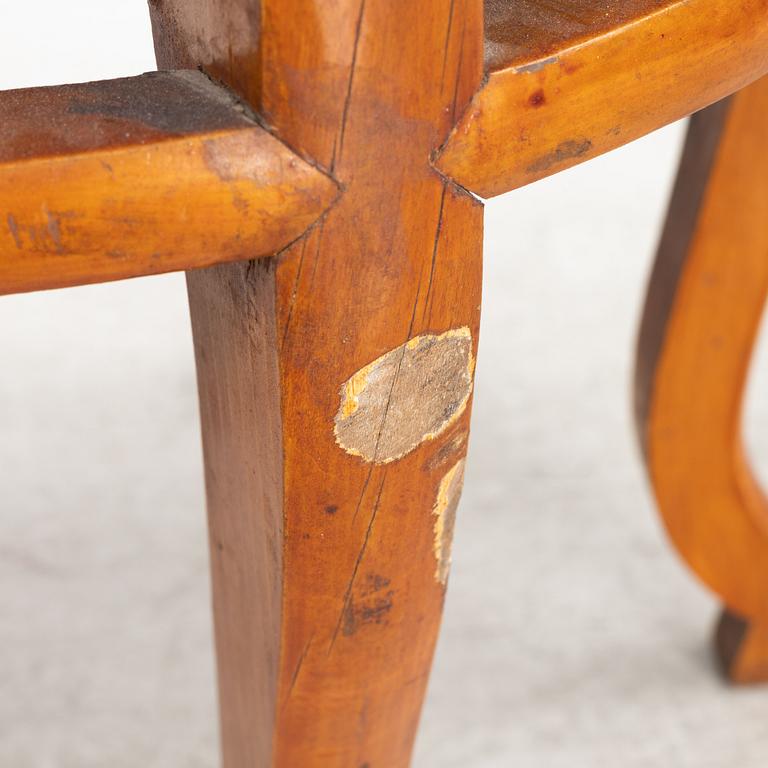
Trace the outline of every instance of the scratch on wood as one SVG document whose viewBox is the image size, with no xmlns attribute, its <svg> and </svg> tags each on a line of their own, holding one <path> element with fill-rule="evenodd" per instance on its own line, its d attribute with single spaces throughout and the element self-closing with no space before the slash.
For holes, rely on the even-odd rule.
<svg viewBox="0 0 768 768">
<path fill-rule="evenodd" d="M 290 300 L 289 307 L 284 328 L 281 345 L 281 349 L 284 348 L 290 325 L 295 304 L 306 252 L 307 242 L 308 238 L 305 237 L 303 241 L 298 265 Z"/>
<path fill-rule="evenodd" d="M 338 158 L 336 154 L 336 147 L 334 144 L 334 152 L 330 167 L 331 174 L 333 174 L 336 166 L 337 160 L 340 162 L 342 154 L 348 114 L 351 102 L 353 84 L 362 29 L 362 24 L 364 15 L 366 0 L 361 0 L 359 12 L 356 27 L 354 43 L 346 94 L 342 114 L 338 143 Z"/>
<path fill-rule="evenodd" d="M 324 233 L 325 221 L 325 217 L 323 217 L 318 228 L 317 236 L 318 240 L 313 263 L 313 267 L 309 282 L 308 290 L 311 292 L 314 285 L 317 270 L 320 258 L 321 248 Z"/>
<path fill-rule="evenodd" d="M 421 293 L 422 277 L 420 272 L 411 315 L 406 336 L 406 342 L 401 346 L 402 351 L 397 362 L 391 384 L 387 396 L 386 401 L 376 434 L 376 438 L 373 447 L 373 454 L 374 460 L 379 454 L 379 449 L 384 427 L 386 423 L 392 401 L 392 396 L 396 385 L 399 380 L 403 361 L 408 343 L 411 339 L 415 321 L 416 313 Z"/>
<path fill-rule="evenodd" d="M 18 225 L 14 216 L 10 212 L 7 216 L 7 222 L 10 233 L 14 240 L 15 244 L 18 249 L 22 249 L 23 245 L 20 237 Z"/>
<path fill-rule="evenodd" d="M 379 451 L 382 437 L 392 403 L 392 398 L 395 387 L 399 379 L 405 354 L 406 345 L 403 345 L 401 353 L 397 356 L 397 361 L 393 376 L 391 378 L 391 384 L 389 385 L 386 400 L 380 420 L 378 420 L 378 428 L 376 432 L 376 436 L 371 454 L 372 461 L 376 461 L 379 456 Z M 366 383 L 362 387 L 367 386 L 367 375 L 365 376 Z M 356 402 L 360 401 L 355 394 Z"/>
<path fill-rule="evenodd" d="M 442 66 L 440 90 L 442 94 L 444 85 L 447 60 L 454 13 L 455 0 L 450 0 L 450 4 L 446 34 L 444 48 L 444 52 Z"/>
<path fill-rule="evenodd" d="M 354 525 L 363 501 L 366 492 L 372 476 L 374 466 L 375 465 L 371 464 L 366 479 L 364 483 L 354 512 L 351 521 L 351 525 Z"/>
<path fill-rule="evenodd" d="M 340 405 L 335 418 L 334 431 L 338 445 L 347 452 L 376 464 L 385 464 L 403 457 L 423 442 L 434 439 L 458 419 L 465 409 L 471 393 L 474 368 L 471 331 L 466 326 L 437 335 L 426 334 L 415 337 L 365 366 L 342 385 L 340 392 Z"/>
<path fill-rule="evenodd" d="M 290 698 L 300 673 L 301 669 L 313 640 L 313 634 L 307 642 L 300 656 L 293 674 L 291 680 L 287 693 L 284 706 Z"/>
<path fill-rule="evenodd" d="M 524 65 L 519 66 L 514 68 L 515 74 L 530 73 L 536 73 L 549 66 L 558 62 L 559 60 L 559 56 L 556 55 L 543 59 Z"/>
<path fill-rule="evenodd" d="M 336 641 L 351 600 L 352 591 L 357 574 L 368 544 L 379 508 L 383 489 L 386 479 L 386 471 L 384 471 L 382 478 L 369 522 L 362 545 L 353 568 L 353 571 L 346 588 L 342 607 L 328 650 L 328 655 L 330 655 Z"/>
<path fill-rule="evenodd" d="M 382 624 L 386 622 L 386 618 L 393 606 L 393 592 L 389 591 L 386 595 L 374 599 L 366 603 L 359 605 L 351 598 L 344 616 L 342 632 L 347 637 L 354 635 L 365 624 Z"/>
<path fill-rule="evenodd" d="M 452 121 L 455 125 L 456 119 L 456 112 L 459 86 L 463 69 L 464 44 L 466 29 L 466 15 L 463 22 L 456 77 L 452 102 Z"/>
<path fill-rule="evenodd" d="M 440 482 L 433 512 L 435 517 L 434 530 L 434 553 L 436 561 L 435 579 L 442 585 L 446 585 L 450 569 L 452 545 L 456 513 L 463 485 L 465 462 L 463 458 L 447 472 Z"/>
<path fill-rule="evenodd" d="M 439 240 L 442 228 L 444 208 L 447 186 L 445 180 L 443 183 L 439 209 L 438 218 L 433 246 L 432 257 L 429 277 L 424 307 L 422 314 L 422 323 L 432 300 L 432 287 L 436 262 Z"/>
</svg>

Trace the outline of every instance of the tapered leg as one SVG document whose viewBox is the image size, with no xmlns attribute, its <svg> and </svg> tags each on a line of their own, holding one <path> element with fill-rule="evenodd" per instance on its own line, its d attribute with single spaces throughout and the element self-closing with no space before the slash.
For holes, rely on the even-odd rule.
<svg viewBox="0 0 768 768">
<path fill-rule="evenodd" d="M 693 117 L 674 196 L 650 286 L 640 338 L 637 377 L 637 419 L 648 468 L 662 516 L 673 541 L 697 575 L 721 597 L 727 609 L 718 627 L 716 643 L 725 671 L 737 683 L 768 679 L 768 504 L 750 470 L 741 441 L 741 406 L 752 349 L 768 290 L 768 153 L 765 142 L 768 131 L 768 79 L 763 79 L 731 98 Z"/>
<path fill-rule="evenodd" d="M 450 559 L 450 539 L 463 476 L 479 319 L 483 209 L 477 200 L 438 175 L 429 162 L 481 78 L 482 3 L 477 0 L 431 0 L 422 4 L 379 0 L 268 0 L 260 5 L 260 72 L 242 74 L 253 61 L 237 45 L 249 36 L 234 30 L 227 60 L 221 58 L 222 37 L 200 51 L 200 15 L 191 14 L 190 3 L 155 3 L 154 19 L 161 64 L 176 63 L 188 32 L 187 50 L 215 75 L 230 78 L 284 141 L 330 171 L 344 188 L 340 199 L 320 223 L 285 251 L 268 260 L 189 273 L 188 281 L 199 376 L 209 505 L 224 755 L 227 768 L 275 765 L 290 768 L 394 768 L 408 765 L 439 623 Z"/>
</svg>

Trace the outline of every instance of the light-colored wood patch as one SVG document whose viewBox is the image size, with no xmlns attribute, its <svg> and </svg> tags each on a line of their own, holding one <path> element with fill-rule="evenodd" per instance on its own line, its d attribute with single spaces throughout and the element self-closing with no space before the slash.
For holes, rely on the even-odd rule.
<svg viewBox="0 0 768 768">
<path fill-rule="evenodd" d="M 449 470 L 440 482 L 433 512 L 435 517 L 434 530 L 434 551 L 436 562 L 435 579 L 445 586 L 447 582 L 451 561 L 451 553 L 456 514 L 463 486 L 465 462 L 463 458 Z"/>
<path fill-rule="evenodd" d="M 471 332 L 466 326 L 437 335 L 426 334 L 415 337 L 365 366 L 342 385 L 340 392 L 340 406 L 335 418 L 335 434 L 337 442 L 344 450 L 369 462 L 384 464 L 401 458 L 425 441 L 434 439 L 460 417 L 471 395 L 474 366 Z"/>
</svg>

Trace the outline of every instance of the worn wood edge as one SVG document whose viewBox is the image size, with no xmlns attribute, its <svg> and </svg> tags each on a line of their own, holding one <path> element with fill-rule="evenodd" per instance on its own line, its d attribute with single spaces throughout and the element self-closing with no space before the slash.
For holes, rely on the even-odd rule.
<svg viewBox="0 0 768 768">
<path fill-rule="evenodd" d="M 103 258 L 91 259 L 91 264 L 87 269 L 62 272 L 50 269 L 51 264 L 47 262 L 35 277 L 19 279 L 11 276 L 9 267 L 4 262 L 4 250 L 0 244 L 0 296 L 18 294 L 88 285 L 183 271 L 192 271 L 222 264 L 278 256 L 314 229 L 337 203 L 344 191 L 334 182 L 324 190 L 321 204 L 304 210 L 299 219 L 288 225 L 291 229 L 287 236 L 246 253 L 227 255 L 213 243 L 203 251 L 192 255 L 189 249 L 182 249 L 172 255 L 138 264 L 129 256 L 123 261 L 110 261 L 106 243 Z M 221 235 L 222 244 L 225 239 L 238 239 L 244 234 L 238 230 Z M 162 140 L 165 145 L 186 144 L 186 139 Z M 126 152 L 147 152 L 145 147 L 141 150 L 130 149 Z M 7 220 L 1 219 L 0 227 L 8 227 Z M 297 218 L 294 212 L 286 221 Z M 253 235 L 259 234 L 255 229 Z"/>
<path fill-rule="evenodd" d="M 262 645 L 265 657 L 276 659 L 280 652 L 283 569 L 283 484 L 274 480 L 281 475 L 283 444 L 281 424 L 277 318 L 274 311 L 277 258 L 267 258 L 186 272 L 196 364 L 205 466 L 212 590 L 211 600 L 216 619 L 214 623 L 224 765 L 269 765 L 273 744 L 278 688 L 278 665 L 243 664 L 242 649 Z M 243 401 L 236 383 L 246 374 L 252 402 Z M 244 746 L 245 752 L 229 753 L 233 742 Z M 228 578 L 233 563 L 238 569 L 237 579 Z"/>
<path fill-rule="evenodd" d="M 20 247 L 12 210 L 6 211 L 18 197 L 10 184 L 0 185 L 0 229 L 10 231 L 11 238 L 0 238 L 0 295 L 68 287 L 205 267 L 238 260 L 250 260 L 280 253 L 305 235 L 336 203 L 344 192 L 342 186 L 317 164 L 306 160 L 285 144 L 275 132 L 261 124 L 249 107 L 224 85 L 214 82 L 204 72 L 196 82 L 196 70 L 174 70 L 161 73 L 180 76 L 182 87 L 204 89 L 207 83 L 206 96 L 232 108 L 232 126 L 216 130 L 168 133 L 131 143 L 114 146 L 110 144 L 90 150 L 82 148 L 65 154 L 25 157 L 0 162 L 0 181 L 6 176 L 45 176 L 59 168 L 69 166 L 63 176 L 73 176 L 78 164 L 93 166 L 94 161 L 111 170 L 109 160 L 142 161 L 148 153 L 204 152 L 209 143 L 247 134 L 260 134 L 275 142 L 276 151 L 285 154 L 284 163 L 289 179 L 279 187 L 287 192 L 295 180 L 293 191 L 304 193 L 307 204 L 300 210 L 285 203 L 285 210 L 276 214 L 286 216 L 287 236 L 277 241 L 273 237 L 261 247 L 243 254 L 227 255 L 226 250 L 209 243 L 202 254 L 194 254 L 184 247 L 179 253 L 138 263 L 129 255 L 119 261 L 104 256 L 103 260 L 87 256 L 89 263 L 71 271 L 73 264 L 79 257 L 76 249 L 67 253 L 68 259 L 51 261 L 50 254 L 42 253 L 41 268 L 34 276 L 14 277 L 12 256 L 18 259 Z M 183 179 L 173 178 L 178 186 L 176 196 L 179 207 L 175 210 L 168 206 L 168 185 L 157 185 L 158 209 L 162 209 L 164 217 L 179 215 L 181 227 L 185 213 Z M 238 231 L 219 231 L 221 241 L 238 240 L 244 235 L 258 238 L 258 220 L 248 224 L 249 216 L 240 216 Z M 125 188 L 122 195 L 140 211 L 152 206 L 152 201 L 145 198 L 134 200 L 135 188 Z M 212 173 L 209 180 L 224 191 L 229 180 L 225 172 L 217 179 Z M 103 175 L 102 184 L 114 194 L 114 188 L 108 175 Z M 21 89 L 15 92 L 56 90 L 56 86 L 37 89 Z M 232 209 L 242 205 L 244 200 L 233 197 Z M 9 200 L 3 201 L 3 185 L 9 194 Z M 254 198 L 267 187 L 254 188 Z M 104 253 L 109 254 L 110 243 L 105 241 Z M 141 232 L 137 236 L 137 248 L 141 247 Z M 226 156 L 218 160 L 226 167 Z M 144 76 L 119 80 L 139 80 Z M 122 210 L 120 220 L 128 218 Z M 86 83 L 81 85 L 90 86 L 102 83 Z"/>
<path fill-rule="evenodd" d="M 675 14 L 706 14 L 708 9 L 692 10 L 690 0 L 681 0 L 673 5 L 661 8 L 573 45 L 566 45 L 548 56 L 518 63 L 498 70 L 487 70 L 475 94 L 440 147 L 433 153 L 432 164 L 445 178 L 485 200 L 531 183 L 608 152 L 669 124 L 706 108 L 756 81 L 768 71 L 768 55 L 762 68 L 740 77 L 730 77 L 738 81 L 736 85 L 702 93 L 689 108 L 665 111 L 650 124 L 638 130 L 629 129 L 613 133 L 613 139 L 604 137 L 598 147 L 590 139 L 583 143 L 573 142 L 572 151 L 566 151 L 548 168 L 532 172 L 524 167 L 514 167 L 515 157 L 511 155 L 508 163 L 497 164 L 492 175 L 483 176 L 477 169 L 472 143 L 490 134 L 501 147 L 514 123 L 511 115 L 494 134 L 491 117 L 505 113 L 495 105 L 507 94 L 514 91 L 522 78 L 530 76 L 569 56 L 588 56 L 591 62 L 599 62 L 609 74 L 605 77 L 606 85 L 617 76 L 610 71 L 614 58 L 599 50 L 641 31 L 658 21 L 666 21 Z M 632 59 L 652 69 L 655 64 L 655 59 L 641 53 Z M 690 57 L 693 62 L 699 58 L 699 52 L 692 49 Z M 635 48 L 647 47 L 647 39 L 635 43 Z M 768 39 L 768 22 L 764 22 L 763 38 Z M 463 139 L 470 139 L 469 145 L 462 146 Z M 684 71 L 687 67 L 682 63 L 677 69 Z M 637 71 L 637 80 L 645 79 Z"/>
</svg>

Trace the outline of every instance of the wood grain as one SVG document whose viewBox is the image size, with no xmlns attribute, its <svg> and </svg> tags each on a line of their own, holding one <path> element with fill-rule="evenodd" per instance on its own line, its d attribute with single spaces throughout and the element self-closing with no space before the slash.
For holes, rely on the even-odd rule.
<svg viewBox="0 0 768 768">
<path fill-rule="evenodd" d="M 268 264 L 238 265 L 191 273 L 188 278 L 198 360 L 208 484 L 224 759 L 225 766 L 408 766 L 441 614 L 461 462 L 466 450 L 470 399 L 465 396 L 467 365 L 447 365 L 448 355 L 477 351 L 481 272 L 482 208 L 476 200 L 434 173 L 429 161 L 480 83 L 482 64 L 482 6 L 480 0 L 431 0 L 418 4 L 385 0 L 267 0 L 261 4 L 259 52 L 245 50 L 229 61 L 222 39 L 200 45 L 200 19 L 231 10 L 231 3 L 163 1 L 151 5 L 159 59 L 162 66 L 204 65 L 239 91 L 288 145 L 333 172 L 346 192 L 309 235 Z M 334 419 L 357 409 L 392 449 L 375 439 L 369 458 L 345 449 Z M 412 445 L 412 419 L 423 402 L 435 403 L 434 381 L 440 380 L 448 410 Z M 403 365 L 425 366 L 403 378 Z M 265 369 L 273 372 L 269 386 L 262 384 Z M 265 415 L 280 413 L 279 428 Z M 446 340 L 469 338 L 469 347 Z M 408 440 L 396 435 L 409 427 Z"/>
<path fill-rule="evenodd" d="M 464 474 L 480 312 L 482 205 L 467 189 L 487 197 L 531 182 L 620 145 L 740 89 L 768 71 L 768 0 L 507 0 L 172 0 L 149 0 L 159 66 L 183 70 L 99 83 L 0 94 L 0 292 L 32 290 L 187 268 L 201 405 L 224 767 L 403 768 L 409 764 L 450 571 L 451 542 Z M 727 605 L 716 639 L 727 674 L 739 682 L 768 678 L 768 505 L 750 471 L 740 440 L 740 405 L 751 349 L 768 287 L 768 156 L 763 150 L 768 83 L 765 79 L 694 119 L 646 307 L 637 377 L 638 418 L 647 464 L 670 535 L 691 566 Z"/>
<path fill-rule="evenodd" d="M 572 46 L 584 43 L 674 4 L 676 0 L 484 0 L 485 31 L 485 71 L 493 72 L 542 60 Z"/>
<path fill-rule="evenodd" d="M 68 86 L 7 91 L 0 94 L 0 294 L 120 279 L 272 254 L 301 235 L 338 196 L 338 187 L 325 175 L 302 160 L 265 130 L 257 125 L 235 98 L 199 72 L 161 72 L 130 78 Z"/>
<path fill-rule="evenodd" d="M 538 180 L 619 146 L 700 109 L 740 89 L 768 71 L 768 0 L 745 0 L 736 4 L 725 0 L 634 0 L 624 3 L 522 1 L 500 2 L 486 2 L 486 81 L 459 122 L 436 161 L 437 167 L 453 180 L 483 197 L 490 197 Z"/>
<path fill-rule="evenodd" d="M 727 670 L 735 680 L 768 679 L 768 504 L 750 469 L 741 440 L 742 397 L 753 346 L 768 290 L 768 154 L 764 151 L 768 110 L 768 79 L 763 79 L 733 97 L 729 104 L 716 106 L 694 119 L 652 280 L 640 336 L 637 375 L 637 415 L 648 467 L 660 509 L 671 538 L 697 575 L 721 597 L 731 616 L 722 622 L 717 641 Z"/>
</svg>

